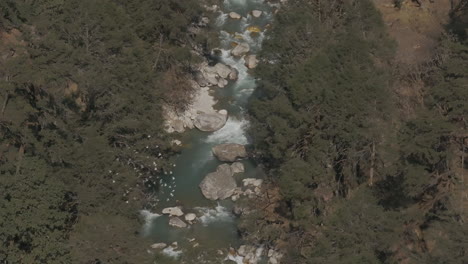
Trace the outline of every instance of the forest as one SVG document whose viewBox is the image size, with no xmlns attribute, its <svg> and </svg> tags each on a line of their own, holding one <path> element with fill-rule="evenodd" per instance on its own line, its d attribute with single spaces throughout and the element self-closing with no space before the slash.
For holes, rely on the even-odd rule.
<svg viewBox="0 0 468 264">
<path fill-rule="evenodd" d="M 199 24 L 201 9 L 197 1 L 149 0 L 127 1 L 116 0 L 54 1 L 0 0 L 0 33 L 1 37 L 0 84 L 1 111 L 0 124 L 0 263 L 149 263 L 144 241 L 138 234 L 140 224 L 135 213 L 142 208 L 141 190 L 134 187 L 140 183 L 134 168 L 150 176 L 158 172 L 150 171 L 151 162 L 163 153 L 158 165 L 163 171 L 173 154 L 168 137 L 162 130 L 161 106 L 164 101 L 182 108 L 185 103 L 187 90 L 186 80 L 198 55 L 189 52 L 194 46 L 203 50 L 209 42 L 204 36 L 191 34 L 188 29 Z M 127 191 L 127 198 L 121 195 Z"/>
<path fill-rule="evenodd" d="M 461 2 L 451 12 L 451 21 L 440 38 L 436 51 L 424 66 L 424 70 L 413 72 L 404 71 L 394 60 L 397 44 L 390 36 L 379 12 L 370 0 L 358 1 L 290 1 L 286 10 L 278 14 L 276 23 L 262 51 L 262 62 L 256 72 L 260 83 L 249 109 L 254 121 L 251 130 L 256 158 L 267 166 L 271 179 L 280 189 L 282 200 L 276 211 L 284 223 L 281 231 L 267 228 L 273 222 L 266 216 L 260 216 L 262 232 L 258 240 L 281 241 L 289 246 L 286 263 L 468 263 L 466 213 L 466 169 L 468 98 L 468 45 L 467 36 L 468 10 L 466 2 Z M 411 114 L 405 113 L 395 87 L 405 80 L 421 80 L 424 85 L 420 101 L 412 105 Z M 245 232 L 252 232 L 252 227 L 247 225 Z"/>
<path fill-rule="evenodd" d="M 260 210 L 241 219 L 239 230 L 247 240 L 260 245 L 279 245 L 286 251 L 281 263 L 387 264 L 439 263 L 468 264 L 468 167 L 466 159 L 468 144 L 468 1 L 452 1 L 450 16 L 430 57 L 415 70 L 403 66 L 396 60 L 399 44 L 391 35 L 374 0 L 288 0 L 276 15 L 260 52 L 258 66 L 253 72 L 259 84 L 248 104 L 252 157 L 265 168 L 268 184 L 279 193 L 273 213 Z M 189 103 L 194 65 L 211 52 L 217 40 L 216 32 L 192 30 L 201 27 L 211 27 L 202 22 L 203 8 L 199 0 L 81 0 L 1 0 L 0 9 L 0 263 L 154 263 L 146 250 L 148 242 L 140 236 L 141 219 L 135 214 L 145 203 L 145 189 L 157 187 L 141 181 L 140 175 L 150 178 L 169 169 L 179 149 L 171 145 L 171 136 L 164 132 L 162 106 L 166 104 L 182 109 Z M 419 87 L 413 101 L 397 90 L 403 83 Z M 420 5 L 429 1 L 389 1 L 396 13 L 407 2 Z M 158 169 L 154 172 L 152 163 L 156 158 Z"/>
</svg>

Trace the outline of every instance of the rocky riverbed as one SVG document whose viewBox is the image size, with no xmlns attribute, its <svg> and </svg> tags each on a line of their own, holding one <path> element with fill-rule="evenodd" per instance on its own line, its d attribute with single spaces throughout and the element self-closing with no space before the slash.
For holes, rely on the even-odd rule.
<svg viewBox="0 0 468 264">
<path fill-rule="evenodd" d="M 221 263 L 233 261 L 237 263 L 257 263 L 261 260 L 271 263 L 279 263 L 282 255 L 277 250 L 260 245 L 242 245 L 242 238 L 238 236 L 237 217 L 251 213 L 255 208 L 244 206 L 246 201 L 257 199 L 264 196 L 264 183 L 255 164 L 249 160 L 247 127 L 248 123 L 244 109 L 248 98 L 255 88 L 255 80 L 249 73 L 259 62 L 256 53 L 260 50 L 265 30 L 271 21 L 273 12 L 278 7 L 259 0 L 223 0 L 219 5 L 207 7 L 207 11 L 217 15 L 217 19 L 213 22 L 220 31 L 221 46 L 213 50 L 210 56 L 195 67 L 194 77 L 191 83 L 193 89 L 192 102 L 184 111 L 179 111 L 167 105 L 163 108 L 165 115 L 165 129 L 174 136 L 172 144 L 183 147 L 175 168 L 160 183 L 160 188 L 155 199 L 160 204 L 156 209 L 161 213 L 154 214 L 147 226 L 146 234 L 154 239 L 154 243 L 150 247 L 150 252 L 178 259 L 179 263 L 195 263 L 185 260 L 184 256 L 196 254 L 198 263 Z"/>
</svg>

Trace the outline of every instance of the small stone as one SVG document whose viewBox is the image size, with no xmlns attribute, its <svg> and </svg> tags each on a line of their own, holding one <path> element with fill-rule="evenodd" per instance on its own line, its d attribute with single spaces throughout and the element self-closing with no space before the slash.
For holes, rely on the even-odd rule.
<svg viewBox="0 0 468 264">
<path fill-rule="evenodd" d="M 230 18 L 233 19 L 241 19 L 242 17 L 241 15 L 235 12 L 230 12 L 229 15 Z"/>
<path fill-rule="evenodd" d="M 217 250 L 217 254 L 219 255 L 223 255 L 224 254 L 222 250 Z"/>
<path fill-rule="evenodd" d="M 257 18 L 261 16 L 263 12 L 259 10 L 254 10 L 251 12 L 253 17 Z"/>
<path fill-rule="evenodd" d="M 163 214 L 169 214 L 171 216 L 182 216 L 184 214 L 182 210 L 178 207 L 167 207 L 169 208 L 164 208 L 162 211 Z"/>
<path fill-rule="evenodd" d="M 193 248 L 195 248 L 199 246 L 199 243 L 195 243 L 193 246 Z"/>
<path fill-rule="evenodd" d="M 175 139 L 176 140 L 172 140 L 171 143 L 174 145 L 179 146 L 183 143 L 179 140 Z"/>
<path fill-rule="evenodd" d="M 168 246 L 167 245 L 166 243 L 156 243 L 154 244 L 153 245 L 152 243 L 151 248 L 156 249 L 162 249 Z"/>
<path fill-rule="evenodd" d="M 178 242 L 176 241 L 171 244 L 171 245 L 173 248 L 177 248 L 178 246 Z"/>
<path fill-rule="evenodd" d="M 196 219 L 196 215 L 193 213 L 189 213 L 185 215 L 185 220 L 190 222 Z"/>
</svg>

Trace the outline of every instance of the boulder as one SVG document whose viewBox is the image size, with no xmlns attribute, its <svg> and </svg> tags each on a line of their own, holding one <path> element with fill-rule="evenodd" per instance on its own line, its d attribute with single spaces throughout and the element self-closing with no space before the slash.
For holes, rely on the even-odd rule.
<svg viewBox="0 0 468 264">
<path fill-rule="evenodd" d="M 233 19 L 241 19 L 242 17 L 241 15 L 235 12 L 230 12 L 229 15 L 230 18 Z"/>
<path fill-rule="evenodd" d="M 242 163 L 238 162 L 233 162 L 235 163 L 231 164 L 231 168 L 234 174 L 235 173 L 243 173 L 245 170 L 244 165 Z"/>
<path fill-rule="evenodd" d="M 256 68 L 258 64 L 258 58 L 257 60 L 256 55 L 246 55 L 244 59 L 245 61 L 245 66 L 249 68 L 250 69 Z"/>
<path fill-rule="evenodd" d="M 229 197 L 233 194 L 236 189 L 237 185 L 233 177 L 233 173 L 231 167 L 227 164 L 222 164 L 217 167 L 216 171 L 208 174 L 202 181 L 199 186 L 204 196 L 208 199 L 212 200 L 225 199 Z"/>
<path fill-rule="evenodd" d="M 250 46 L 246 43 L 239 43 L 235 48 L 231 50 L 231 54 L 234 56 L 238 56 L 238 57 L 243 55 L 249 52 L 250 50 Z"/>
<path fill-rule="evenodd" d="M 218 113 L 204 113 L 197 115 L 193 123 L 195 127 L 202 131 L 209 132 L 217 131 L 223 127 L 227 121 L 227 115 L 222 114 Z"/>
<path fill-rule="evenodd" d="M 178 207 L 167 207 L 169 208 L 164 208 L 162 211 L 163 214 L 169 214 L 171 216 L 182 216 L 184 214 L 182 210 Z"/>
<path fill-rule="evenodd" d="M 156 249 L 162 249 L 168 246 L 167 245 L 166 243 L 156 243 L 154 244 L 153 245 L 152 243 L 151 248 Z"/>
<path fill-rule="evenodd" d="M 261 16 L 263 12 L 259 10 L 253 10 L 251 13 L 253 17 L 257 18 Z"/>
<path fill-rule="evenodd" d="M 169 225 L 172 226 L 180 228 L 184 228 L 187 227 L 187 224 L 178 217 L 174 217 L 169 220 Z"/>
<path fill-rule="evenodd" d="M 217 74 L 221 77 L 225 79 L 228 78 L 228 77 L 231 72 L 231 68 L 228 66 L 221 63 L 217 63 L 214 67 Z"/>
<path fill-rule="evenodd" d="M 190 222 L 195 220 L 196 219 L 196 215 L 193 213 L 189 213 L 184 216 L 186 221 Z"/>
<path fill-rule="evenodd" d="M 233 162 L 237 160 L 239 158 L 245 158 L 247 157 L 247 153 L 244 145 L 229 143 L 231 144 L 222 144 L 214 146 L 212 149 L 213 154 L 221 161 L 229 162 Z"/>
</svg>

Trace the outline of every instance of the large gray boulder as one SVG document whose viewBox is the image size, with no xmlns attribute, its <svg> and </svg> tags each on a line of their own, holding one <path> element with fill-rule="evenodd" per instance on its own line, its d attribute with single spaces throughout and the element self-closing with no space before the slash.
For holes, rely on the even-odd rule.
<svg viewBox="0 0 468 264">
<path fill-rule="evenodd" d="M 222 144 L 214 146 L 212 149 L 213 154 L 221 161 L 229 162 L 233 162 L 240 158 L 246 158 L 247 156 L 247 152 L 244 145 L 243 145 L 231 143 L 229 144 Z"/>
<path fill-rule="evenodd" d="M 217 74 L 221 77 L 225 79 L 228 78 L 229 74 L 231 73 L 231 69 L 230 67 L 226 65 L 221 63 L 217 63 L 214 67 L 215 69 Z"/>
<path fill-rule="evenodd" d="M 214 200 L 220 200 L 225 199 L 231 196 L 236 191 L 237 186 L 236 182 L 233 177 L 233 173 L 229 164 L 223 164 L 218 166 L 215 172 L 207 174 L 199 186 L 203 194 L 207 199 Z"/>
<path fill-rule="evenodd" d="M 232 48 L 231 54 L 234 56 L 241 56 L 249 52 L 250 50 L 250 46 L 246 43 L 239 43 L 233 50 Z"/>
<path fill-rule="evenodd" d="M 203 113 L 198 115 L 195 119 L 193 123 L 195 127 L 202 131 L 209 132 L 217 131 L 223 127 L 227 121 L 227 114 L 221 113 Z"/>
</svg>

